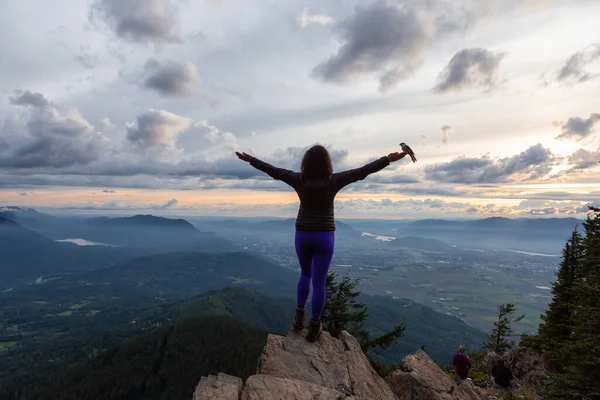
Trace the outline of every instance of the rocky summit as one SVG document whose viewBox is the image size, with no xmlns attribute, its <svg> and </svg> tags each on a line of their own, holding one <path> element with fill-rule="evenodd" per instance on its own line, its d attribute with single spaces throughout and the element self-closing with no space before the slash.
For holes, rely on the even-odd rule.
<svg viewBox="0 0 600 400">
<path fill-rule="evenodd" d="M 249 377 L 243 386 L 238 384 L 230 377 L 223 375 L 205 378 L 199 383 L 194 396 L 194 400 L 278 400 L 282 399 L 291 400 L 328 400 L 345 399 L 368 400 L 395 400 L 396 398 L 388 384 L 374 371 L 356 339 L 345 331 L 338 340 L 325 331 L 315 343 L 309 343 L 304 339 L 306 332 L 296 332 L 291 329 L 287 336 L 269 335 L 264 351 L 258 361 L 257 374 Z"/>
<path fill-rule="evenodd" d="M 405 357 L 400 368 L 385 378 L 381 378 L 372 367 L 356 339 L 344 330 L 338 340 L 325 331 L 315 343 L 309 343 L 304 339 L 306 332 L 297 332 L 290 330 L 286 337 L 270 334 L 257 366 L 257 374 L 250 376 L 245 383 L 239 378 L 220 373 L 216 376 L 203 377 L 195 390 L 193 400 L 397 400 L 503 400 L 507 394 L 504 390 L 478 387 L 468 380 L 458 385 L 422 350 Z M 517 394 L 514 399 L 523 398 Z"/>
</svg>

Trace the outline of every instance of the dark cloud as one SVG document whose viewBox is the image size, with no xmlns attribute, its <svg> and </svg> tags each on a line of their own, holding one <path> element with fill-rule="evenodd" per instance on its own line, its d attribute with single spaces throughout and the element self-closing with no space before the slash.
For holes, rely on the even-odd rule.
<svg viewBox="0 0 600 400">
<path fill-rule="evenodd" d="M 62 209 L 85 210 L 166 210 L 172 208 L 178 204 L 178 199 L 172 199 L 162 204 L 150 204 L 127 201 L 119 200 L 113 200 L 105 202 L 101 202 L 71 203 L 61 207 Z"/>
<path fill-rule="evenodd" d="M 164 210 L 172 207 L 177 205 L 178 201 L 178 200 L 174 198 L 168 201 L 164 204 L 156 206 L 152 206 L 151 209 L 162 210 Z"/>
<path fill-rule="evenodd" d="M 443 144 L 447 144 L 449 138 L 448 134 L 453 131 L 453 126 L 449 125 L 444 125 L 441 127 L 442 135 L 441 141 Z"/>
<path fill-rule="evenodd" d="M 135 124 L 128 124 L 127 131 L 127 140 L 132 143 L 144 148 L 155 146 L 173 147 L 175 142 L 176 136 L 190 127 L 192 120 L 169 112 L 164 110 L 156 110 L 152 109 L 138 116 Z"/>
<path fill-rule="evenodd" d="M 117 192 L 114 190 L 109 190 L 105 189 L 101 191 L 104 193 L 113 194 Z"/>
<path fill-rule="evenodd" d="M 22 192 L 21 191 L 20 196 L 26 196 L 29 194 L 26 192 Z"/>
<path fill-rule="evenodd" d="M 75 55 L 75 59 L 84 67 L 89 69 L 93 69 L 99 64 L 99 60 L 97 56 L 96 56 L 90 52 L 89 47 L 85 46 L 81 46 L 79 54 Z"/>
<path fill-rule="evenodd" d="M 486 156 L 481 158 L 471 158 L 461 157 L 447 163 L 433 165 L 425 167 L 425 177 L 430 180 L 441 182 L 454 183 L 474 184 L 507 182 L 514 175 L 524 175 L 523 179 L 537 179 L 548 174 L 558 159 L 549 149 L 544 148 L 540 143 L 514 156 L 494 160 Z"/>
<path fill-rule="evenodd" d="M 27 106 L 31 106 L 37 108 L 43 108 L 49 104 L 48 100 L 40 93 L 33 93 L 29 91 L 15 91 L 15 96 L 9 98 L 10 103 L 14 105 Z"/>
<path fill-rule="evenodd" d="M 600 57 L 600 43 L 588 46 L 586 49 L 575 53 L 569 57 L 562 68 L 557 72 L 557 81 L 569 84 L 584 82 L 600 77 L 600 73 L 594 73 L 586 72 L 584 69 L 587 65 L 593 62 Z"/>
<path fill-rule="evenodd" d="M 401 80 L 409 76 L 422 64 L 425 54 L 431 43 L 431 34 L 426 27 L 415 10 L 407 5 L 403 6 L 389 1 L 379 0 L 366 5 L 358 5 L 353 15 L 337 24 L 336 30 L 343 42 L 337 53 L 314 68 L 312 74 L 326 81 L 333 82 L 345 82 L 365 74 L 376 74 L 380 81 L 380 90 L 386 90 L 394 86 Z"/>
<path fill-rule="evenodd" d="M 170 60 L 166 61 L 159 61 L 155 59 L 150 59 L 144 64 L 143 86 L 156 91 L 162 95 L 168 97 L 184 97 L 190 95 L 195 91 L 198 84 L 198 75 L 195 65 L 190 61 L 182 63 Z"/>
<path fill-rule="evenodd" d="M 420 180 L 410 175 L 401 174 L 387 175 L 382 175 L 376 174 L 368 179 L 372 182 L 384 184 L 390 184 L 394 185 L 399 184 L 410 184 L 419 183 Z"/>
<path fill-rule="evenodd" d="M 11 99 L 11 104 L 30 107 L 20 124 L 11 125 L 11 132 L 3 132 L 11 137 L 10 141 L 0 148 L 0 167 L 7 168 L 27 168 L 46 167 L 57 168 L 86 165 L 98 159 L 108 146 L 108 140 L 102 135 L 95 132 L 92 125 L 82 117 L 77 109 L 63 109 L 48 102 L 41 93 L 21 92 Z"/>
<path fill-rule="evenodd" d="M 89 17 L 92 22 L 100 20 L 107 24 L 116 36 L 133 42 L 161 44 L 182 42 L 177 32 L 178 18 L 177 8 L 174 1 L 170 0 L 94 0 L 90 9 Z"/>
<path fill-rule="evenodd" d="M 573 172 L 586 169 L 591 167 L 598 166 L 600 162 L 600 149 L 594 152 L 583 149 L 579 149 L 569 156 L 568 161 L 573 166 L 570 171 Z"/>
<path fill-rule="evenodd" d="M 486 49 L 478 48 L 472 48 L 470 49 L 464 49 L 456 53 L 438 77 L 434 90 L 436 93 L 445 93 L 453 91 L 459 91 L 467 88 L 478 87 L 482 87 L 491 90 L 497 85 L 497 75 L 500 64 L 504 56 L 504 53 L 495 53 Z"/>
<path fill-rule="evenodd" d="M 573 117 L 568 119 L 566 123 L 558 122 L 554 122 L 553 125 L 561 127 L 561 134 L 555 138 L 558 139 L 573 139 L 580 140 L 585 138 L 595 132 L 600 125 L 600 113 L 593 113 L 586 119 L 579 117 Z"/>
</svg>

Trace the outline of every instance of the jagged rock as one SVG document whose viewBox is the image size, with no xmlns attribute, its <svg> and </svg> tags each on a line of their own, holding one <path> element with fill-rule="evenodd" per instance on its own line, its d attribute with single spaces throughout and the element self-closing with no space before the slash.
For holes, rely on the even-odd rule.
<svg viewBox="0 0 600 400">
<path fill-rule="evenodd" d="M 218 381 L 231 384 L 237 386 L 239 391 L 239 393 L 241 393 L 243 389 L 243 381 L 238 377 L 233 376 L 222 373 L 218 373 Z"/>
<path fill-rule="evenodd" d="M 242 382 L 240 378 L 220 373 L 216 376 L 210 375 L 207 377 L 202 377 L 196 388 L 193 398 L 193 400 L 239 400 L 242 388 Z"/>
<path fill-rule="evenodd" d="M 244 391 L 241 398 L 243 400 L 339 400 L 352 400 L 357 398 L 348 396 L 328 387 L 321 386 L 299 380 L 263 375 L 254 375 L 247 380 Z"/>
<path fill-rule="evenodd" d="M 503 400 L 506 393 L 502 390 L 479 388 L 468 380 L 457 386 L 424 351 L 420 350 L 404 359 L 401 369 L 395 371 L 384 380 L 374 371 L 356 339 L 344 331 L 339 339 L 333 338 L 325 331 L 316 343 L 310 343 L 305 340 L 306 331 L 298 333 L 291 330 L 286 337 L 269 335 L 263 352 L 258 362 L 257 374 L 250 377 L 242 387 L 241 379 L 222 374 L 202 378 L 194 395 L 194 400 L 399 400 Z M 526 398 L 517 392 L 515 398 Z"/>
<path fill-rule="evenodd" d="M 332 389 L 346 396 L 353 396 L 357 399 L 382 400 L 395 400 L 394 395 L 383 379 L 374 371 L 355 338 L 344 331 L 339 340 L 331 337 L 329 333 L 323 332 L 320 338 L 314 343 L 310 343 L 305 340 L 306 331 L 298 333 L 291 330 L 286 337 L 274 335 L 269 335 L 264 351 L 259 361 L 258 370 L 259 374 L 302 381 Z"/>
<path fill-rule="evenodd" d="M 394 392 L 400 399 L 423 400 L 502 400 L 502 396 L 500 392 L 496 390 L 479 388 L 473 385 L 471 381 L 465 381 L 458 387 L 423 350 L 419 350 L 414 354 L 406 356 L 403 361 L 403 369 L 395 371 L 385 379 Z"/>
<path fill-rule="evenodd" d="M 547 371 L 544 361 L 541 355 L 529 349 L 520 349 L 512 349 L 505 353 L 502 357 L 510 368 L 516 382 L 530 388 L 539 388 L 541 385 L 541 378 Z M 482 363 L 482 368 L 486 373 L 490 374 L 493 367 L 501 357 L 496 353 L 489 351 Z"/>
</svg>

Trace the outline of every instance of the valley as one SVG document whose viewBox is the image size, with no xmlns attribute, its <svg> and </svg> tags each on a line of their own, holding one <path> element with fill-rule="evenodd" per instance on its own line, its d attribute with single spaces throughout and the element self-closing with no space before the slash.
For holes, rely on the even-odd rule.
<svg viewBox="0 0 600 400">
<path fill-rule="evenodd" d="M 366 294 L 394 298 L 407 298 L 426 305 L 446 314 L 457 316 L 472 325 L 485 331 L 489 330 L 496 313 L 497 304 L 512 302 L 516 304 L 520 312 L 526 315 L 520 327 L 522 333 L 531 333 L 539 324 L 541 315 L 551 298 L 550 287 L 555 278 L 561 245 L 558 241 L 552 255 L 537 253 L 538 247 L 518 247 L 531 251 L 493 248 L 493 243 L 482 243 L 477 241 L 478 231 L 472 231 L 472 241 L 469 247 L 436 239 L 411 236 L 398 236 L 398 231 L 392 231 L 388 222 L 369 227 L 370 232 L 360 232 L 345 224 L 336 233 L 336 248 L 331 268 L 339 274 L 360 278 L 362 291 Z M 278 264 L 295 271 L 299 271 L 293 245 L 293 223 L 288 222 L 287 230 L 250 229 L 259 224 L 207 224 L 200 220 L 195 222 L 198 227 L 212 229 L 247 250 L 267 256 Z M 571 228 L 576 225 L 570 221 L 555 236 L 568 237 Z"/>
<path fill-rule="evenodd" d="M 221 220 L 197 218 L 179 219 L 144 216 L 82 220 L 75 227 L 72 220 L 26 211 L 22 217 L 15 210 L 2 216 L 3 251 L 11 256 L 0 261 L 0 267 L 14 278 L 2 281 L 0 297 L 0 375 L 10 391 L 39 380 L 72 379 L 69 374 L 58 376 L 66 368 L 75 368 L 81 360 L 94 359 L 128 340 L 147 335 L 198 315 L 218 315 L 235 318 L 263 330 L 283 333 L 289 328 L 299 270 L 293 244 L 293 220 Z M 382 334 L 401 322 L 406 324 L 406 332 L 400 343 L 382 352 L 381 359 L 392 364 L 423 345 L 437 361 L 447 362 L 458 343 L 475 348 L 480 346 L 495 317 L 497 304 L 513 302 L 526 317 L 516 328 L 520 334 L 533 332 L 550 298 L 550 288 L 559 259 L 535 246 L 506 249 L 489 243 L 480 247 L 475 240 L 468 246 L 435 238 L 400 233 L 386 224 L 354 227 L 348 222 L 339 221 L 336 233 L 336 250 L 331 269 L 339 277 L 348 276 L 359 279 L 360 300 L 370 308 L 365 326 L 374 335 Z M 65 262 L 69 255 L 77 256 L 76 262 Z M 555 235 L 569 234 L 566 228 Z"/>
</svg>

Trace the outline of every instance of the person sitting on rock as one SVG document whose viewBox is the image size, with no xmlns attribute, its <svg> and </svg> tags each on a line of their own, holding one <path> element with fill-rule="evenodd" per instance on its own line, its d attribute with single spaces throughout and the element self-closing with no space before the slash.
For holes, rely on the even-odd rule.
<svg viewBox="0 0 600 400">
<path fill-rule="evenodd" d="M 494 382 L 495 387 L 508 388 L 510 385 L 510 381 L 514 378 L 509 368 L 506 367 L 503 359 L 499 359 L 496 364 L 492 369 L 492 378 Z"/>
<path fill-rule="evenodd" d="M 458 386 L 463 380 L 467 379 L 469 371 L 471 367 L 471 362 L 469 357 L 465 353 L 465 347 L 461 344 L 458 349 L 458 352 L 454 355 L 453 360 L 453 364 L 455 367 L 455 382 Z"/>
<path fill-rule="evenodd" d="M 305 305 L 310 291 L 311 279 L 313 288 L 312 301 L 312 317 L 310 321 L 306 338 L 310 342 L 315 342 L 322 331 L 321 315 L 326 301 L 326 279 L 334 251 L 335 235 L 334 198 L 341 189 L 354 182 L 365 179 L 368 175 L 380 171 L 391 163 L 399 160 L 406 156 L 405 152 L 395 152 L 374 161 L 359 168 L 333 174 L 332 160 L 326 148 L 320 145 L 315 145 L 306 151 L 301 162 L 301 173 L 275 167 L 248 154 L 236 152 L 237 157 L 273 178 L 284 182 L 294 188 L 300 199 L 300 204 L 295 226 L 295 248 L 301 269 L 301 273 L 297 286 L 297 306 L 293 326 L 297 331 L 305 328 Z"/>
</svg>

